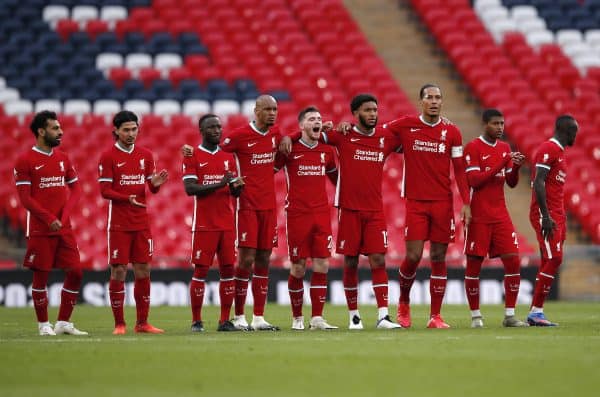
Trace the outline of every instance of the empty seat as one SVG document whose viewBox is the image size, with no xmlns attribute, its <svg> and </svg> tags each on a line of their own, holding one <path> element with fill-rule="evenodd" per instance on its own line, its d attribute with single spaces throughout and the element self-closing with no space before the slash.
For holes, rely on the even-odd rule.
<svg viewBox="0 0 600 397">
<path fill-rule="evenodd" d="M 11 116 L 24 116 L 29 114 L 33 112 L 33 106 L 30 100 L 26 100 L 16 99 L 18 100 L 13 100 L 9 102 L 4 103 L 4 111 L 6 115 Z"/>
<path fill-rule="evenodd" d="M 98 19 L 99 15 L 97 8 L 93 6 L 83 5 L 78 5 L 73 8 L 71 14 L 71 19 L 79 24 L 80 29 L 83 29 L 88 21 L 91 20 Z"/>
<path fill-rule="evenodd" d="M 60 101 L 55 99 L 42 99 L 36 101 L 35 106 L 34 108 L 35 112 L 39 112 L 43 110 L 49 110 L 58 113 L 62 113 L 62 105 Z"/>
<path fill-rule="evenodd" d="M 125 7 L 117 5 L 106 5 L 101 8 L 100 13 L 100 19 L 106 21 L 108 24 L 110 29 L 113 30 L 115 27 L 117 21 L 121 20 L 125 20 L 127 17 L 127 10 Z"/>
<path fill-rule="evenodd" d="M 82 116 L 86 114 L 91 112 L 91 105 L 89 101 L 81 99 L 72 99 L 70 100 L 66 100 L 63 105 L 63 113 L 69 115 L 73 115 L 77 117 Z"/>
<path fill-rule="evenodd" d="M 42 14 L 42 19 L 47 23 L 54 29 L 56 26 L 59 20 L 64 19 L 69 19 L 69 10 L 66 6 L 62 5 L 49 5 L 44 8 Z"/>
<path fill-rule="evenodd" d="M 221 117 L 225 118 L 232 114 L 240 113 L 240 105 L 237 101 L 233 100 L 223 99 L 218 100 L 214 100 L 212 108 L 214 113 Z"/>
<path fill-rule="evenodd" d="M 583 40 L 583 36 L 581 31 L 573 29 L 568 29 L 566 30 L 561 30 L 557 31 L 555 35 L 556 41 L 561 47 L 572 44 L 577 43 L 581 43 Z"/>
<path fill-rule="evenodd" d="M 159 100 L 154 102 L 153 109 L 153 113 L 160 116 L 171 116 L 176 114 L 181 113 L 181 106 L 179 102 L 174 100 Z"/>
<path fill-rule="evenodd" d="M 182 59 L 180 55 L 176 54 L 161 53 L 155 56 L 154 67 L 160 70 L 163 78 L 168 78 L 168 73 L 170 69 L 175 68 L 181 67 L 183 63 Z"/>
<path fill-rule="evenodd" d="M 147 68 L 152 66 L 152 59 L 150 55 L 141 53 L 134 53 L 126 56 L 125 61 L 125 67 L 130 70 L 131 70 L 135 77 L 137 74 L 141 68 Z"/>
<path fill-rule="evenodd" d="M 121 106 L 119 102 L 114 100 L 101 99 L 103 100 L 98 100 L 94 102 L 93 107 L 93 113 L 99 115 L 111 116 L 117 113 L 121 110 Z"/>
<path fill-rule="evenodd" d="M 183 102 L 183 106 L 182 113 L 195 119 L 202 115 L 206 114 L 211 112 L 211 106 L 209 102 L 205 100 L 187 100 Z"/>
<path fill-rule="evenodd" d="M 15 101 L 19 99 L 20 97 L 19 91 L 13 88 L 6 88 L 4 89 L 0 89 L 0 104 L 5 104 L 8 102 Z"/>
<path fill-rule="evenodd" d="M 114 68 L 119 68 L 123 67 L 124 63 L 123 56 L 119 54 L 113 53 L 101 53 L 96 58 L 96 68 L 100 70 L 107 76 L 109 71 Z"/>
<path fill-rule="evenodd" d="M 144 115 L 151 113 L 151 106 L 149 102 L 144 100 L 136 99 L 128 100 L 123 104 L 123 110 L 128 110 L 134 112 L 138 117 L 142 117 Z"/>
<path fill-rule="evenodd" d="M 554 43 L 554 34 L 549 31 L 539 31 L 533 32 L 528 33 L 526 37 L 527 43 L 533 47 L 538 47 L 544 44 L 550 44 Z"/>
</svg>

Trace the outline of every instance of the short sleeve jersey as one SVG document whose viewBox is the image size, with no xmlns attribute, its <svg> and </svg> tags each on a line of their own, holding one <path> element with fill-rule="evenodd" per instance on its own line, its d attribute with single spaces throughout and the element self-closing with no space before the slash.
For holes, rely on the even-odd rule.
<svg viewBox="0 0 600 397">
<path fill-rule="evenodd" d="M 273 167 L 281 136 L 277 127 L 272 127 L 265 132 L 258 130 L 252 122 L 247 125 L 234 130 L 221 142 L 221 149 L 234 154 L 239 175 L 244 177 L 245 187 L 239 198 L 239 209 L 263 210 L 275 209 L 275 193 Z"/>
<path fill-rule="evenodd" d="M 452 195 L 450 173 L 451 158 L 461 158 L 463 154 L 461 133 L 455 125 L 441 120 L 434 124 L 427 123 L 419 116 L 406 116 L 384 124 L 384 128 L 400 138 L 404 156 L 404 169 L 402 185 L 402 196 L 414 200 L 442 200 L 451 199 Z"/>
<path fill-rule="evenodd" d="M 135 145 L 128 152 L 116 143 L 112 148 L 102 154 L 98 168 L 99 178 L 99 183 L 109 183 L 114 191 L 127 195 L 136 195 L 136 200 L 141 203 L 146 204 L 146 185 L 155 173 L 155 163 L 151 152 L 145 148 Z M 149 229 L 149 221 L 146 208 L 137 206 L 127 202 L 117 202 L 109 199 L 108 218 L 108 230 L 113 231 L 133 231 Z"/>
<path fill-rule="evenodd" d="M 545 182 L 547 207 L 551 215 L 555 221 L 565 221 L 564 194 L 564 186 L 566 178 L 566 170 L 567 166 L 566 159 L 564 155 L 564 148 L 556 139 L 552 138 L 541 145 L 536 153 L 534 160 L 535 166 L 532 171 L 532 182 L 535 178 L 538 168 L 543 168 L 549 171 Z M 533 190 L 530 211 L 531 215 L 538 216 L 540 213 L 535 192 Z"/>
<path fill-rule="evenodd" d="M 16 186 L 29 185 L 31 198 L 35 200 L 45 209 L 60 219 L 69 194 L 68 184 L 74 183 L 78 179 L 75 169 L 66 154 L 60 150 L 54 149 L 48 154 L 34 146 L 32 149 L 20 155 L 17 160 L 14 170 L 14 178 Z M 34 236 L 57 235 L 61 232 L 51 232 L 47 223 L 28 212 L 26 236 Z M 66 222 L 62 228 L 70 228 L 70 222 Z"/>
<path fill-rule="evenodd" d="M 285 171 L 288 193 L 286 199 L 286 208 L 290 211 L 306 213 L 307 212 L 327 211 L 330 207 L 326 189 L 327 173 L 336 172 L 335 154 L 332 147 L 318 143 L 311 147 L 303 141 L 299 140 L 293 144 L 291 153 L 287 156 L 280 156 L 276 159 L 275 171 L 283 167 Z"/>
<path fill-rule="evenodd" d="M 227 185 L 201 197 L 194 196 L 194 211 L 192 225 L 192 231 L 226 231 L 234 229 L 234 216 L 231 195 Z M 208 150 L 200 145 L 191 157 L 184 157 L 183 166 L 183 180 L 192 180 L 201 185 L 212 185 L 220 182 L 226 173 L 230 172 L 236 176 L 234 156 L 219 149 L 213 152 Z"/>
<path fill-rule="evenodd" d="M 502 222 L 510 218 L 505 201 L 504 186 L 506 179 L 506 174 L 512 171 L 512 161 L 509 161 L 508 165 L 497 173 L 493 178 L 477 188 L 471 187 L 471 203 L 472 221 L 480 223 L 493 223 Z M 487 171 L 504 162 L 505 157 L 510 155 L 511 149 L 507 143 L 501 141 L 497 141 L 493 144 L 487 142 L 481 137 L 475 139 L 466 145 L 464 155 L 466 166 L 466 172 Z"/>
<path fill-rule="evenodd" d="M 392 152 L 400 150 L 399 140 L 390 132 L 381 128 L 376 128 L 369 134 L 365 134 L 355 127 L 346 135 L 333 131 L 324 135 L 325 141 L 337 149 L 339 161 L 339 171 L 334 204 L 338 207 L 352 210 L 369 211 L 383 211 L 382 190 L 383 167 L 386 159 Z"/>
</svg>

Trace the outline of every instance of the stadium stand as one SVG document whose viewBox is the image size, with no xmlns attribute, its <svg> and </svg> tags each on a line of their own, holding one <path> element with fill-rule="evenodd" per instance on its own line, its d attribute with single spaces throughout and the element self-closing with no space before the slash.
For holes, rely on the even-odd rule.
<svg viewBox="0 0 600 397">
<path fill-rule="evenodd" d="M 0 15 L 0 127 L 5 138 L 0 164 L 0 175 L 8 182 L 16 154 L 33 141 L 27 127 L 33 111 L 44 105 L 59 110 L 66 137 L 63 144 L 79 170 L 84 193 L 79 210 L 73 217 L 74 227 L 78 230 L 82 259 L 88 268 L 105 269 L 106 204 L 99 194 L 96 178 L 98 148 L 110 144 L 110 115 L 122 108 L 132 110 L 142 117 L 140 143 L 156 152 L 158 166 L 168 168 L 172 178 L 149 203 L 157 244 L 157 266 L 187 266 L 191 204 L 181 187 L 179 148 L 183 142 L 198 143 L 197 117 L 212 110 L 223 116 L 225 130 L 248 121 L 255 97 L 260 93 L 272 93 L 279 101 L 278 125 L 287 133 L 297 128 L 296 114 L 301 107 L 316 104 L 328 120 L 351 120 L 348 104 L 353 94 L 370 91 L 380 99 L 380 121 L 386 121 L 402 114 L 417 113 L 339 0 L 300 0 L 289 2 L 282 0 L 155 0 L 67 1 L 6 0 Z M 526 114 L 511 96 L 501 95 L 504 90 L 491 82 L 488 56 L 495 59 L 493 72 L 512 82 L 516 93 L 531 82 L 509 54 L 505 36 L 489 34 L 477 14 L 486 10 L 489 21 L 509 21 L 494 29 L 502 33 L 517 25 L 509 11 L 498 2 L 477 3 L 474 10 L 466 1 L 416 1 L 412 2 L 474 90 L 486 104 L 498 104 L 514 121 L 508 130 L 519 145 L 530 150 L 539 141 L 521 129 L 528 114 L 535 115 L 541 131 L 547 132 L 548 110 L 538 102 Z M 404 205 L 398 194 L 402 176 L 402 159 L 396 156 L 388 161 L 384 189 L 384 208 L 388 215 L 391 263 L 404 255 L 403 231 Z M 564 61 L 568 59 L 549 49 L 544 54 L 563 68 L 560 84 L 551 98 L 563 99 L 580 79 L 577 69 Z M 24 227 L 24 216 L 13 187 L 0 190 L 1 211 L 13 228 Z M 283 207 L 279 214 L 280 247 L 275 251 L 275 264 L 285 264 L 286 254 Z M 535 33 L 543 25 L 531 9 L 517 12 L 518 18 L 539 21 L 526 24 Z M 449 247 L 450 264 L 461 264 L 462 241 Z M 523 61 L 535 77 L 554 72 Z M 280 204 L 286 189 L 282 174 L 276 178 Z M 524 55 L 525 37 L 518 43 L 515 35 L 515 56 Z M 600 41 L 597 35 L 590 34 L 590 46 Z M 526 252 L 533 249 L 522 240 Z M 552 79 L 542 79 L 549 88 Z M 523 91 L 522 102 L 530 99 Z M 333 216 L 334 234 L 338 224 Z M 576 185 L 574 192 L 585 194 Z M 588 181 L 596 183 L 591 173 Z M 454 18 L 439 18 L 445 14 Z M 455 207 L 460 207 L 458 195 Z"/>
</svg>

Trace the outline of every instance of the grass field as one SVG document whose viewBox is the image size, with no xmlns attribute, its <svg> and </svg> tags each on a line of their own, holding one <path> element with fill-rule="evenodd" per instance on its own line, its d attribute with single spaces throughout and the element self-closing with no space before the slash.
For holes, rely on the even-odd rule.
<svg viewBox="0 0 600 397">
<path fill-rule="evenodd" d="M 503 329 L 500 325 L 503 310 L 500 306 L 484 306 L 482 310 L 486 319 L 486 328 L 472 331 L 466 306 L 444 306 L 444 318 L 454 327 L 449 330 L 428 330 L 424 328 L 428 306 L 413 307 L 413 329 L 391 331 L 374 329 L 375 311 L 374 307 L 363 307 L 361 313 L 366 327 L 365 331 L 347 331 L 347 310 L 339 306 L 326 308 L 326 319 L 342 328 L 336 331 L 290 331 L 291 320 L 288 307 L 269 305 L 266 319 L 281 326 L 282 332 L 216 333 L 217 308 L 209 307 L 204 310 L 206 333 L 191 334 L 188 308 L 158 307 L 151 309 L 151 323 L 167 330 L 165 335 L 139 335 L 132 332 L 122 337 L 112 337 L 112 317 L 109 308 L 82 306 L 76 308 L 74 318 L 77 326 L 90 332 L 90 337 L 38 337 L 32 309 L 0 309 L 0 396 L 79 396 L 84 397 L 105 396 L 349 396 L 597 396 L 600 385 L 600 303 L 551 303 L 545 308 L 551 319 L 562 324 L 556 328 Z M 132 325 L 135 311 L 129 307 L 126 315 Z M 519 307 L 516 312 L 523 317 L 527 308 Z M 55 307 L 50 313 L 52 320 L 56 315 Z"/>
</svg>

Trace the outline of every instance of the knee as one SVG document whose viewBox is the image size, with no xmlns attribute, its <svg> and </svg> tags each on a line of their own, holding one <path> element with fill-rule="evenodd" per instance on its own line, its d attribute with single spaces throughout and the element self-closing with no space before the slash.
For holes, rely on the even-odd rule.
<svg viewBox="0 0 600 397">
<path fill-rule="evenodd" d="M 412 251 L 407 251 L 406 256 L 406 258 L 409 262 L 417 264 L 421 261 L 422 256 L 422 252 L 421 252 L 414 250 Z"/>
<path fill-rule="evenodd" d="M 258 267 L 268 267 L 270 259 L 271 251 L 269 251 L 257 250 L 256 255 L 254 259 L 255 265 Z"/>
<path fill-rule="evenodd" d="M 313 259 L 313 271 L 320 273 L 327 273 L 328 271 L 328 260 L 324 258 L 317 258 Z"/>
<path fill-rule="evenodd" d="M 150 268 L 149 264 L 134 264 L 134 275 L 136 279 L 140 279 L 149 277 L 150 275 Z"/>
<path fill-rule="evenodd" d="M 83 276 L 83 272 L 81 269 L 77 268 L 78 269 L 71 269 L 67 271 L 66 275 L 66 279 L 68 279 L 70 284 L 79 287 L 81 284 Z"/>
<path fill-rule="evenodd" d="M 302 260 L 302 262 L 292 264 L 290 268 L 290 274 L 294 277 L 299 278 L 303 278 L 305 274 L 305 264 Z"/>
<path fill-rule="evenodd" d="M 358 256 L 346 256 L 344 259 L 344 266 L 348 268 L 357 268 L 358 266 Z"/>
<path fill-rule="evenodd" d="M 376 268 L 385 267 L 385 256 L 382 254 L 373 254 L 369 256 L 369 261 L 372 268 Z"/>
<path fill-rule="evenodd" d="M 125 265 L 113 265 L 111 268 L 111 278 L 116 280 L 123 281 L 125 280 L 127 271 Z"/>
<path fill-rule="evenodd" d="M 220 265 L 219 268 L 220 276 L 222 279 L 226 279 L 233 278 L 234 276 L 234 268 L 232 264 L 227 264 L 223 265 Z"/>
</svg>

